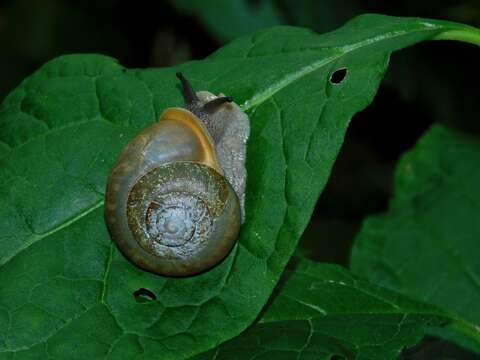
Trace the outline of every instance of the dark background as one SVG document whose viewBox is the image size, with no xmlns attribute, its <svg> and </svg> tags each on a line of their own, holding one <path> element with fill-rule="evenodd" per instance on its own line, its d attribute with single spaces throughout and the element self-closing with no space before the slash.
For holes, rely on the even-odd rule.
<svg viewBox="0 0 480 360">
<path fill-rule="evenodd" d="M 95 0 L 0 0 L 0 101 L 27 76 L 48 60 L 60 55 L 71 53 L 101 53 L 116 57 L 124 66 L 137 68 L 169 66 L 193 59 L 202 59 L 233 38 L 269 26 L 284 24 L 309 27 L 321 33 L 333 30 L 355 16 L 364 13 L 379 13 L 398 16 L 414 16 L 450 20 L 480 27 L 480 1 L 414 0 L 393 1 L 329 0 L 192 0 L 149 1 Z M 412 147 L 425 130 L 435 122 L 445 123 L 463 131 L 479 133 L 480 125 L 475 116 L 479 75 L 480 52 L 472 45 L 453 42 L 428 42 L 394 54 L 386 77 L 372 105 L 354 118 L 328 184 L 318 203 L 314 216 L 302 239 L 299 252 L 316 260 L 347 265 L 351 243 L 365 216 L 386 210 L 392 190 L 394 165 L 403 152 Z M 476 358 L 450 344 L 429 338 L 421 344 L 403 354 L 404 359 Z"/>
</svg>

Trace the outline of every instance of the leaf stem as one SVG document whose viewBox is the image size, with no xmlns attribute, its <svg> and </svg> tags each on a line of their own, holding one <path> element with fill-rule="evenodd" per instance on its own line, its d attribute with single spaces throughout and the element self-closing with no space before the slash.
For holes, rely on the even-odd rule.
<svg viewBox="0 0 480 360">
<path fill-rule="evenodd" d="M 453 40 L 460 41 L 480 46 L 480 29 L 469 27 L 464 29 L 454 29 L 445 31 L 435 36 L 432 40 Z"/>
<path fill-rule="evenodd" d="M 478 344 L 480 344 L 480 329 L 479 327 L 464 320 L 459 319 L 451 324 L 450 324 L 449 328 L 450 328 L 458 332 L 463 334 L 473 340 Z"/>
</svg>

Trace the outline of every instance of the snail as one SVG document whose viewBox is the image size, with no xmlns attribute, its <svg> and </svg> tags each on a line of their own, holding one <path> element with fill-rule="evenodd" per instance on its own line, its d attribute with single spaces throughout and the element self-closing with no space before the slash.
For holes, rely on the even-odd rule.
<svg viewBox="0 0 480 360">
<path fill-rule="evenodd" d="M 207 91 L 195 92 L 189 82 L 181 73 L 177 73 L 187 105 L 165 109 L 158 122 L 140 132 L 121 152 L 109 176 L 105 197 L 105 220 L 111 236 L 123 253 L 136 265 L 151 272 L 167 276 L 188 276 L 207 270 L 221 261 L 231 250 L 237 239 L 240 227 L 245 218 L 245 194 L 247 174 L 245 169 L 246 147 L 250 129 L 248 117 L 231 98 L 223 95 L 216 96 Z"/>
</svg>

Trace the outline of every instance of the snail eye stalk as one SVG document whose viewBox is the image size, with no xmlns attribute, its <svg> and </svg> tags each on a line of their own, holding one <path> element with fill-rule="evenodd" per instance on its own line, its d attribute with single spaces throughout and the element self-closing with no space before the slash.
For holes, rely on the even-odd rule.
<svg viewBox="0 0 480 360">
<path fill-rule="evenodd" d="M 214 113 L 217 109 L 218 111 L 219 107 L 225 103 L 229 103 L 233 101 L 233 97 L 228 96 L 226 97 L 220 97 L 210 101 L 204 105 L 203 104 L 202 110 L 208 113 Z"/>
<path fill-rule="evenodd" d="M 177 72 L 176 75 L 177 77 L 180 81 L 182 85 L 183 91 L 184 96 L 187 103 L 188 104 L 192 104 L 199 101 L 199 100 L 189 81 L 185 78 L 181 72 Z"/>
</svg>

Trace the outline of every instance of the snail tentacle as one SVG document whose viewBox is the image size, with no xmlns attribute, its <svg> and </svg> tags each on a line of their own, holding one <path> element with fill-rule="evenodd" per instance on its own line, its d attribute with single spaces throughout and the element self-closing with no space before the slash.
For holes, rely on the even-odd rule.
<svg viewBox="0 0 480 360">
<path fill-rule="evenodd" d="M 176 75 L 179 80 L 180 80 L 182 85 L 183 91 L 187 104 L 193 104 L 199 101 L 199 100 L 189 81 L 185 78 L 181 72 L 177 72 Z"/>
<path fill-rule="evenodd" d="M 227 96 L 223 97 L 218 97 L 204 104 L 201 109 L 206 112 L 211 114 L 218 110 L 223 104 L 232 102 L 233 101 L 233 97 Z"/>
</svg>

